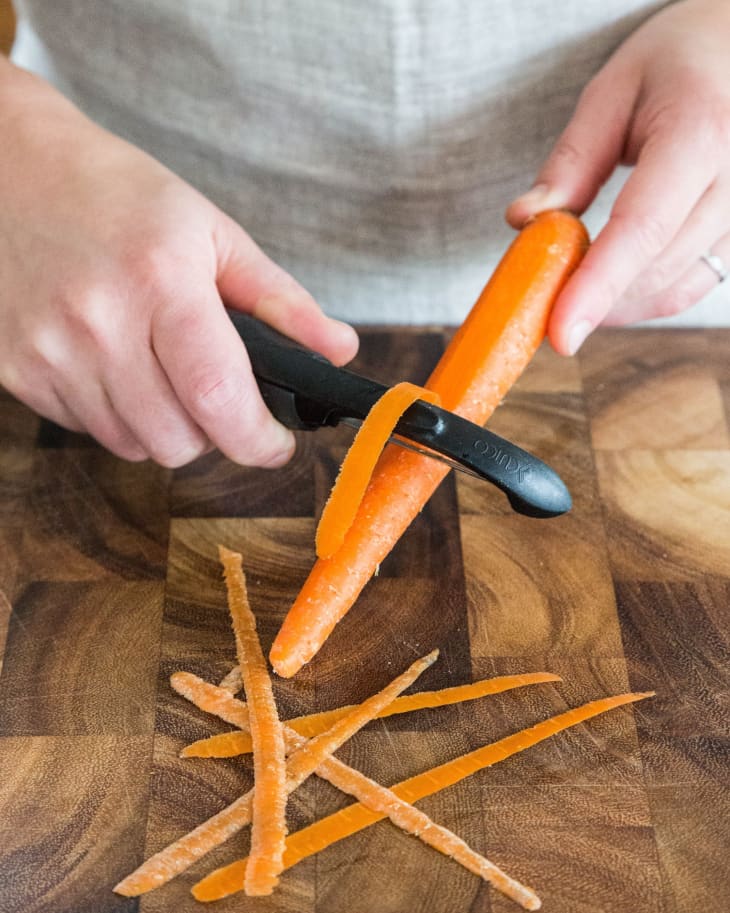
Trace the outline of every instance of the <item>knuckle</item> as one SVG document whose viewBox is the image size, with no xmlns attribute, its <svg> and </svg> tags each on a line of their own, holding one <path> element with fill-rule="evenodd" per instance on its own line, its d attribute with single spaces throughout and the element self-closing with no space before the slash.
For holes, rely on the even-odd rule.
<svg viewBox="0 0 730 913">
<path fill-rule="evenodd" d="M 730 146 L 730 102 L 724 98 L 720 99 L 715 98 L 707 101 L 704 125 L 700 139 L 703 146 L 716 154 L 718 149 L 725 150 Z"/>
<path fill-rule="evenodd" d="M 150 239 L 144 244 L 135 245 L 125 256 L 123 265 L 127 274 L 131 277 L 135 288 L 145 296 L 155 296 L 169 293 L 179 282 L 183 261 L 171 243 L 166 238 Z"/>
<path fill-rule="evenodd" d="M 56 326 L 41 324 L 33 326 L 29 333 L 27 341 L 27 351 L 34 363 L 43 368 L 56 370 L 62 367 L 68 361 L 67 350 L 63 337 Z"/>
<path fill-rule="evenodd" d="M 115 330 L 115 322 L 112 315 L 113 305 L 107 290 L 99 285 L 90 284 L 77 287 L 67 285 L 59 294 L 65 324 L 72 338 L 90 345 L 103 353 L 108 354 L 114 351 L 117 337 Z"/>
<path fill-rule="evenodd" d="M 230 375 L 222 375 L 218 369 L 213 366 L 206 366 L 193 375 L 190 381 L 190 398 L 192 407 L 196 414 L 207 416 L 217 417 L 231 413 L 239 414 L 245 410 L 251 399 L 249 392 Z"/>
<path fill-rule="evenodd" d="M 635 279 L 630 290 L 632 297 L 638 300 L 655 297 L 660 294 L 671 285 L 673 276 L 669 264 L 657 261 L 647 270 Z"/>
<path fill-rule="evenodd" d="M 612 218 L 616 224 L 620 225 L 622 231 L 626 238 L 630 239 L 639 255 L 648 260 L 653 260 L 668 244 L 672 236 L 671 230 L 663 220 L 649 212 L 636 212 L 628 214 L 618 212 L 613 214 Z"/>
<path fill-rule="evenodd" d="M 113 428 L 105 431 L 105 434 L 99 436 L 100 442 L 109 450 L 117 456 L 132 462 L 140 462 L 145 460 L 148 456 L 135 439 L 133 439 L 124 429 Z"/>
<path fill-rule="evenodd" d="M 673 286 L 662 293 L 657 299 L 657 305 L 655 311 L 655 315 L 659 317 L 670 317 L 680 313 L 688 309 L 696 303 L 696 299 L 689 286 L 682 283 L 678 283 Z"/>
<path fill-rule="evenodd" d="M 152 460 L 165 468 L 174 469 L 184 466 L 201 456 L 207 449 L 206 442 L 190 439 L 165 442 L 156 442 L 149 447 L 149 453 Z"/>
<path fill-rule="evenodd" d="M 552 155 L 553 162 L 567 169 L 572 169 L 580 166 L 584 158 L 584 154 L 581 149 L 572 142 L 572 140 L 564 136 L 559 139 L 556 145 Z"/>
</svg>

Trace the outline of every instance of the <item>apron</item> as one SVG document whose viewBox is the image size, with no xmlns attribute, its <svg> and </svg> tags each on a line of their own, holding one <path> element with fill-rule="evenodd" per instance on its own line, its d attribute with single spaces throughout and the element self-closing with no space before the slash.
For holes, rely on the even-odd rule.
<svg viewBox="0 0 730 913">
<path fill-rule="evenodd" d="M 94 120 L 155 156 L 236 219 L 271 257 L 297 278 L 331 315 L 357 323 L 456 323 L 462 320 L 514 234 L 502 219 L 506 203 L 529 187 L 538 168 L 570 116 L 582 88 L 624 38 L 666 3 L 644 0 L 263 0 L 17 0 L 18 32 L 12 59 L 47 78 Z M 606 220 L 611 202 L 627 173 L 618 171 L 584 219 L 593 235 Z M 680 319 L 703 322 L 702 305 Z"/>
</svg>

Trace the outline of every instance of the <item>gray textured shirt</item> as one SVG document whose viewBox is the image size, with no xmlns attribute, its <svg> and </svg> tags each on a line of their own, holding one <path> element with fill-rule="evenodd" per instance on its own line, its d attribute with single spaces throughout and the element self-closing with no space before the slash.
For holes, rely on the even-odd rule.
<svg viewBox="0 0 730 913">
<path fill-rule="evenodd" d="M 239 222 L 269 254 L 305 285 L 331 314 L 359 322 L 453 322 L 463 318 L 513 234 L 502 219 L 506 203 L 530 186 L 537 168 L 569 118 L 582 87 L 628 34 L 666 2 L 651 0 L 234 0 L 18 0 L 19 26 L 13 60 L 49 79 L 95 120 L 147 150 L 204 193 Z M 602 225 L 623 175 L 617 173 L 585 219 L 593 232 Z"/>
</svg>

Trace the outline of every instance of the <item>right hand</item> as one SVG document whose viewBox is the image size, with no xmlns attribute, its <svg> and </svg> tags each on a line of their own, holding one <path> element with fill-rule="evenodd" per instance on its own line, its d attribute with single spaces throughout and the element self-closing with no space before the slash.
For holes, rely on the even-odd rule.
<svg viewBox="0 0 730 913">
<path fill-rule="evenodd" d="M 339 365 L 355 355 L 358 340 L 352 327 L 326 317 L 309 294 L 290 276 L 265 256 L 243 229 L 190 186 L 146 154 L 95 125 L 44 82 L 0 59 L 0 107 L 3 123 L 0 169 L 0 384 L 35 411 L 69 429 L 89 433 L 114 454 L 133 461 L 150 458 L 166 467 L 182 466 L 215 446 L 238 464 L 274 467 L 284 464 L 294 452 L 294 437 L 265 409 L 244 348 L 222 305 L 249 312 Z"/>
</svg>

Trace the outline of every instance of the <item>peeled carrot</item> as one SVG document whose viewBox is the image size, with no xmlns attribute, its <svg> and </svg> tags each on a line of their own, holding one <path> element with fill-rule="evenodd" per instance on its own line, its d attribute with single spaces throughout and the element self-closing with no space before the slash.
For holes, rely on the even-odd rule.
<svg viewBox="0 0 730 913">
<path fill-rule="evenodd" d="M 256 788 L 254 788 L 187 834 L 153 856 L 115 886 L 114 891 L 124 896 L 139 896 L 165 884 L 222 843 L 251 821 L 255 805 Z M 330 761 L 335 771 L 333 778 L 337 779 L 337 765 L 348 770 L 329 756 L 359 729 L 372 719 L 436 660 L 439 651 L 434 652 L 417 661 L 387 686 L 361 704 L 354 707 L 328 730 L 309 741 L 292 730 L 284 728 L 287 747 L 294 750 L 287 763 L 285 787 L 286 794 L 290 793 L 314 771 L 325 777 Z M 208 705 L 215 708 L 215 714 L 228 701 L 239 703 L 225 690 L 189 674 L 180 684 L 185 687 L 194 702 L 206 709 Z"/>
<path fill-rule="evenodd" d="M 330 558 L 343 543 L 346 534 L 353 522 L 379 457 L 400 418 L 409 406 L 420 399 L 437 405 L 439 399 L 438 395 L 408 382 L 402 382 L 388 389 L 370 410 L 352 443 L 341 466 L 336 480 L 323 511 L 316 531 L 315 540 L 316 553 L 319 558 Z"/>
<path fill-rule="evenodd" d="M 389 788 L 402 800 L 411 803 L 451 786 L 477 771 L 500 762 L 564 730 L 617 707 L 652 696 L 654 692 L 615 695 L 593 701 L 550 718 L 535 725 L 412 777 Z M 308 857 L 386 817 L 386 813 L 371 810 L 361 803 L 355 803 L 287 837 L 284 864 L 286 869 Z M 211 873 L 195 885 L 192 890 L 194 896 L 200 901 L 213 901 L 242 890 L 246 860 L 238 860 Z"/>
<path fill-rule="evenodd" d="M 286 833 L 286 765 L 283 729 L 279 720 L 268 670 L 256 630 L 256 621 L 249 604 L 240 554 L 219 546 L 219 557 L 223 566 L 228 595 L 228 601 L 244 688 L 248 700 L 249 720 L 252 740 L 255 784 L 250 856 L 246 876 L 246 893 L 250 895 L 267 895 L 273 891 L 283 866 L 283 855 Z"/>
<path fill-rule="evenodd" d="M 588 236 L 580 220 L 566 212 L 549 211 L 539 215 L 519 232 L 425 385 L 440 396 L 443 407 L 481 425 L 486 421 L 527 365 L 544 338 L 552 305 L 588 247 Z M 270 652 L 270 661 L 278 675 L 291 677 L 316 654 L 337 623 L 351 607 L 366 584 L 450 469 L 424 456 L 390 446 L 385 449 L 342 546 L 331 558 L 318 559 L 283 623 Z"/>
<path fill-rule="evenodd" d="M 233 725 L 240 726 L 239 730 L 220 734 L 194 742 L 181 750 L 181 757 L 231 757 L 251 752 L 250 734 L 243 729 L 247 726 L 247 709 L 243 702 L 229 699 L 223 700 L 211 686 L 189 673 L 177 672 L 171 678 L 172 688 L 207 712 L 215 714 Z M 545 672 L 501 676 L 433 691 L 419 692 L 399 697 L 378 714 L 378 718 L 424 709 L 459 703 L 533 684 L 561 681 L 559 676 Z M 287 720 L 286 725 L 303 736 L 311 737 L 331 727 L 335 721 L 351 711 L 353 706 L 349 705 Z"/>
</svg>

